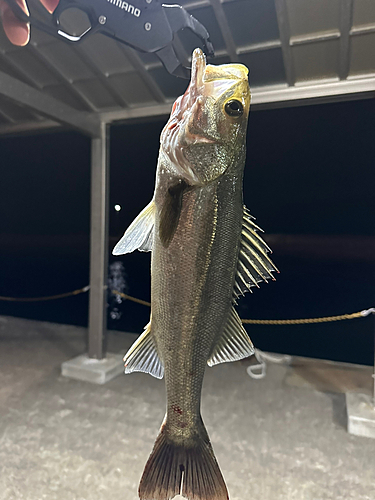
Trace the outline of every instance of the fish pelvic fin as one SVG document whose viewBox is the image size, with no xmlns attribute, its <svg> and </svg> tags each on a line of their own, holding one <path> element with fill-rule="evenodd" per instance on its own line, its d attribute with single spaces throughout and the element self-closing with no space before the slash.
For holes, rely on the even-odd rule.
<svg viewBox="0 0 375 500">
<path fill-rule="evenodd" d="M 136 371 L 141 372 L 148 373 L 156 378 L 162 379 L 164 374 L 164 367 L 159 357 L 154 338 L 151 331 L 151 320 L 146 326 L 144 331 L 133 344 L 125 355 L 124 357 L 125 369 L 125 374 L 131 373 Z"/>
<path fill-rule="evenodd" d="M 198 435 L 184 444 L 183 440 L 176 442 L 168 435 L 167 426 L 163 425 L 154 445 L 153 450 L 146 464 L 139 486 L 139 494 L 140 500 L 171 500 L 177 495 L 181 495 L 189 500 L 229 500 L 227 488 L 214 454 L 207 432 L 201 419 L 198 429 Z"/>
<path fill-rule="evenodd" d="M 213 349 L 207 363 L 210 367 L 220 363 L 241 360 L 254 354 L 254 347 L 244 327 L 243 326 L 240 317 L 232 305 L 232 307 L 227 322 L 223 331 Z"/>
<path fill-rule="evenodd" d="M 137 249 L 144 252 L 151 251 L 153 246 L 154 224 L 154 219 L 155 205 L 153 199 L 142 211 L 130 225 L 121 239 L 116 245 L 112 252 L 113 255 L 120 255 L 130 253 Z"/>
</svg>

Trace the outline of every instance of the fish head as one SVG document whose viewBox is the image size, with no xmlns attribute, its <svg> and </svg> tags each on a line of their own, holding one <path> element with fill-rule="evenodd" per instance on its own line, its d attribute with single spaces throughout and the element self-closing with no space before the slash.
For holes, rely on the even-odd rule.
<svg viewBox="0 0 375 500">
<path fill-rule="evenodd" d="M 250 90 L 248 80 L 248 70 L 243 64 L 206 65 L 205 56 L 199 48 L 193 51 L 191 79 L 190 84 L 184 95 L 179 97 L 174 104 L 170 118 L 163 130 L 161 136 L 161 149 L 169 158 L 177 174 L 185 178 L 188 183 L 194 185 L 201 185 L 215 180 L 229 169 L 234 168 L 240 154 L 244 155 L 247 124 L 250 105 Z"/>
</svg>

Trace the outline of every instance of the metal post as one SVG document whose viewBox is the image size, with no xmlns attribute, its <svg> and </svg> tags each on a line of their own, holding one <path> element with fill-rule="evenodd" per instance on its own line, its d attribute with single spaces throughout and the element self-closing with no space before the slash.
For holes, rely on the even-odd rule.
<svg viewBox="0 0 375 500">
<path fill-rule="evenodd" d="M 372 403 L 374 411 L 375 409 L 375 312 L 372 313 L 373 318 L 373 322 L 374 338 L 374 369 L 372 377 L 373 377 L 373 398 Z"/>
<path fill-rule="evenodd" d="M 99 384 L 103 384 L 112 379 L 123 372 L 122 354 L 106 353 L 106 326 L 108 247 L 108 224 L 109 174 L 109 128 L 104 120 L 100 125 L 100 133 L 92 138 L 91 153 L 91 224 L 90 277 L 89 323 L 88 342 L 88 352 L 62 363 L 62 375 L 71 378 Z"/>
<path fill-rule="evenodd" d="M 91 240 L 90 263 L 90 285 L 89 318 L 88 351 L 89 358 L 101 360 L 106 356 L 105 333 L 106 327 L 107 279 L 108 257 L 108 203 L 109 165 L 109 128 L 106 123 L 102 123 L 100 137 L 92 139 L 91 152 Z"/>
<path fill-rule="evenodd" d="M 370 437 L 375 439 L 375 365 L 374 367 L 374 372 L 372 376 L 374 379 L 373 393 L 371 396 L 367 393 L 347 392 L 346 395 L 346 401 L 348 420 L 348 432 L 355 435 Z M 375 314 L 375 308 L 371 308 L 361 312 L 364 317 L 370 314 Z"/>
</svg>

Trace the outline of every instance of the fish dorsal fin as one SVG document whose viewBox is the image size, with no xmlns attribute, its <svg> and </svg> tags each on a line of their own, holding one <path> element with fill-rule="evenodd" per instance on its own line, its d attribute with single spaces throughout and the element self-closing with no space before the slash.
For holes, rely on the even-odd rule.
<svg viewBox="0 0 375 500">
<path fill-rule="evenodd" d="M 148 373 L 153 376 L 160 379 L 163 378 L 164 372 L 164 368 L 157 351 L 154 339 L 151 332 L 151 320 L 146 326 L 144 331 L 131 347 L 124 357 L 125 367 L 125 373 L 128 374 L 136 371 L 141 372 Z"/>
<path fill-rule="evenodd" d="M 124 235 L 119 242 L 118 242 L 113 250 L 113 255 L 120 255 L 132 252 L 137 249 L 141 251 L 147 252 L 152 250 L 154 229 L 154 217 L 155 207 L 153 199 L 133 221 L 126 231 Z"/>
<path fill-rule="evenodd" d="M 263 231 L 253 222 L 253 218 L 244 205 L 243 215 L 243 219 L 240 248 L 239 251 L 238 263 L 233 295 L 235 300 L 246 291 L 252 291 L 251 287 L 259 287 L 257 284 L 263 281 L 267 283 L 269 279 L 275 280 L 272 274 L 273 271 L 279 272 L 268 255 L 272 251 L 258 233 L 258 231 Z"/>
<path fill-rule="evenodd" d="M 227 323 L 207 362 L 208 366 L 212 366 L 221 363 L 239 360 L 251 356 L 254 352 L 254 347 L 247 333 L 242 324 L 241 320 L 233 306 L 232 306 Z"/>
</svg>

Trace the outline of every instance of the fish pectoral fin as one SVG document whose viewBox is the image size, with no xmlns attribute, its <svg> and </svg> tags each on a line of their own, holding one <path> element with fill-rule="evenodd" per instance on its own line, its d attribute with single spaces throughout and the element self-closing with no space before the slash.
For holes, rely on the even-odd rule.
<svg viewBox="0 0 375 500">
<path fill-rule="evenodd" d="M 189 187 L 187 183 L 180 178 L 177 184 L 170 186 L 165 194 L 164 200 L 160 215 L 159 236 L 162 244 L 166 249 L 172 240 L 178 225 L 181 211 L 183 194 Z"/>
<path fill-rule="evenodd" d="M 253 222 L 253 218 L 246 207 L 244 205 L 243 214 L 243 220 L 240 246 L 238 260 L 237 272 L 233 294 L 234 301 L 246 291 L 251 291 L 252 286 L 258 287 L 258 283 L 263 281 L 268 283 L 268 280 L 275 280 L 272 274 L 273 271 L 279 272 L 267 254 L 272 251 L 258 233 L 261 229 Z"/>
<path fill-rule="evenodd" d="M 241 320 L 233 306 L 232 306 L 227 323 L 221 335 L 213 349 L 210 357 L 207 362 L 210 367 L 220 363 L 235 361 L 245 358 L 254 354 L 254 347 L 247 333 L 242 324 Z"/>
<path fill-rule="evenodd" d="M 147 373 L 157 378 L 162 379 L 164 374 L 164 367 L 159 357 L 154 339 L 151 332 L 151 321 L 146 325 L 145 330 L 133 344 L 124 357 L 125 367 L 125 373 L 127 374 L 137 371 Z"/>
<path fill-rule="evenodd" d="M 124 235 L 112 251 L 113 255 L 120 255 L 132 252 L 137 249 L 146 252 L 151 251 L 153 246 L 154 222 L 155 205 L 153 199 L 142 211 L 131 224 L 126 231 Z"/>
</svg>

